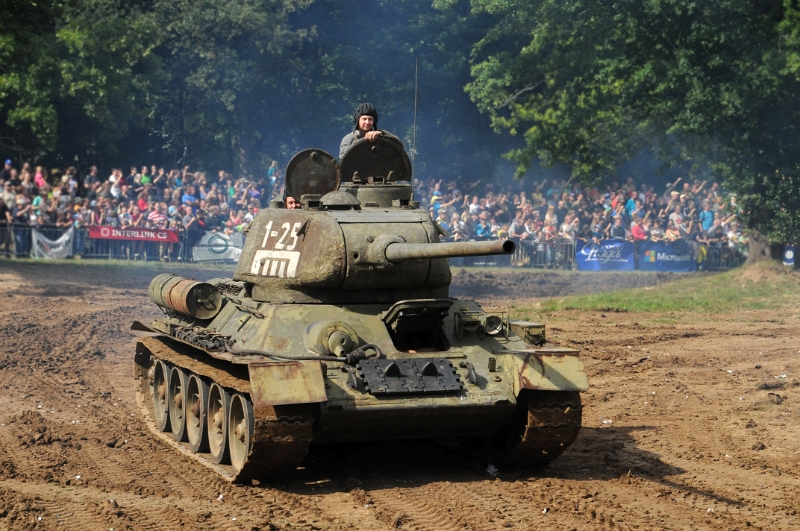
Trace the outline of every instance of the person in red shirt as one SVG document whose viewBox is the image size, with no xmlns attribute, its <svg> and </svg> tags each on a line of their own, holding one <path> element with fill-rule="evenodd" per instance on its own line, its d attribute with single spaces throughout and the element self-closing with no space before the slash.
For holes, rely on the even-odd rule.
<svg viewBox="0 0 800 531">
<path fill-rule="evenodd" d="M 642 241 L 646 239 L 647 235 L 643 228 L 641 226 L 639 221 L 633 220 L 631 227 L 631 232 L 632 236 L 635 241 Z"/>
<path fill-rule="evenodd" d="M 147 211 L 148 207 L 148 198 L 147 193 L 143 191 L 139 193 L 137 201 L 137 205 L 139 208 L 141 212 L 143 212 Z"/>
</svg>

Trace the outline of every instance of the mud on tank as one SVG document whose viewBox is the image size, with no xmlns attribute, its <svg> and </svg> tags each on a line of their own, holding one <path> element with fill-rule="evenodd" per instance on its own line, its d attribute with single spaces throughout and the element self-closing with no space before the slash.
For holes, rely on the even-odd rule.
<svg viewBox="0 0 800 531">
<path fill-rule="evenodd" d="M 286 210 L 280 202 L 260 211 L 252 223 L 234 277 L 199 282 L 171 275 L 158 275 L 150 284 L 150 297 L 165 313 L 150 323 L 135 322 L 132 328 L 156 334 L 137 341 L 134 368 L 137 398 L 155 434 L 231 481 L 266 480 L 291 473 L 305 457 L 311 445 L 374 440 L 445 437 L 474 442 L 492 463 L 518 467 L 538 467 L 558 457 L 575 439 L 581 426 L 581 392 L 589 387 L 577 350 L 547 346 L 544 324 L 508 320 L 507 314 L 487 315 L 476 302 L 449 298 L 450 270 L 447 257 L 513 253 L 513 241 L 441 243 L 442 230 L 412 198 L 410 161 L 400 142 L 389 134 L 373 143 L 360 139 L 338 164 L 332 156 L 316 148 L 297 153 L 286 168 L 287 194 L 300 199 L 301 209 Z"/>
</svg>

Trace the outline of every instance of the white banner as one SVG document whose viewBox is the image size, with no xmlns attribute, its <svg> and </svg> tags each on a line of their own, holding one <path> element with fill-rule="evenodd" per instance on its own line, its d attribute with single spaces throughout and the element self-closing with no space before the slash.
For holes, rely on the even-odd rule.
<svg viewBox="0 0 800 531">
<path fill-rule="evenodd" d="M 73 254 L 73 248 L 74 226 L 69 229 L 56 240 L 51 240 L 35 229 L 32 230 L 32 247 L 31 256 L 35 258 L 54 259 L 71 257 Z"/>
<path fill-rule="evenodd" d="M 237 232 L 231 235 L 227 235 L 222 232 L 206 232 L 199 242 L 192 248 L 192 259 L 194 262 L 213 261 L 231 261 L 238 262 L 244 242 L 244 238 L 242 234 Z"/>
</svg>

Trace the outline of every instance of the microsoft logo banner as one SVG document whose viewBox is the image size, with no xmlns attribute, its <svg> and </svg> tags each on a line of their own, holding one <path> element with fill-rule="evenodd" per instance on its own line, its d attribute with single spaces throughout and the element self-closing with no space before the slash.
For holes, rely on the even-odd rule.
<svg viewBox="0 0 800 531">
<path fill-rule="evenodd" d="M 657 242 L 640 242 L 638 250 L 638 268 L 643 271 L 686 272 L 693 272 L 697 270 L 697 251 L 691 244 L 684 241 L 671 242 L 673 243 Z"/>
</svg>

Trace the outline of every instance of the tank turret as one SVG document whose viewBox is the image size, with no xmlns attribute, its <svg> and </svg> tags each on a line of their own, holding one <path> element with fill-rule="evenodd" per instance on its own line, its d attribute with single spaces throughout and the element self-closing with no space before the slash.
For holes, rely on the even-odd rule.
<svg viewBox="0 0 800 531">
<path fill-rule="evenodd" d="M 201 282 L 165 274 L 152 279 L 149 296 L 164 314 L 148 323 L 135 322 L 134 329 L 155 334 L 138 340 L 134 360 L 137 400 L 151 420 L 148 425 L 156 436 L 228 480 L 245 483 L 292 474 L 313 445 L 393 439 L 430 438 L 482 441 L 473 448 L 478 459 L 502 466 L 542 466 L 561 454 L 577 437 L 582 415 L 580 392 L 589 388 L 578 350 L 547 345 L 544 324 L 511 320 L 508 313 L 487 314 L 476 302 L 449 297 L 451 275 L 447 257 L 513 253 L 513 241 L 440 242 L 445 232 L 413 198 L 411 164 L 399 140 L 388 134 L 376 141 L 358 140 L 339 162 L 319 148 L 296 154 L 286 169 L 286 190 L 302 207 L 287 210 L 279 200 L 260 212 L 250 225 L 234 278 Z"/>
<path fill-rule="evenodd" d="M 271 208 L 262 210 L 251 225 L 234 279 L 251 284 L 253 300 L 267 302 L 325 302 L 329 303 L 368 302 L 394 302 L 402 299 L 426 297 L 447 297 L 451 276 L 447 257 L 475 256 L 513 253 L 515 244 L 511 241 L 439 243 L 443 231 L 427 212 L 419 209 L 411 192 L 411 167 L 401 143 L 390 135 L 372 142 L 362 139 L 354 144 L 343 159 L 340 167 L 330 155 L 320 150 L 306 150 L 295 156 L 286 170 L 287 194 L 299 200 L 302 206 L 298 209 Z M 345 176 L 349 182 L 340 183 L 341 176 Z"/>
</svg>

